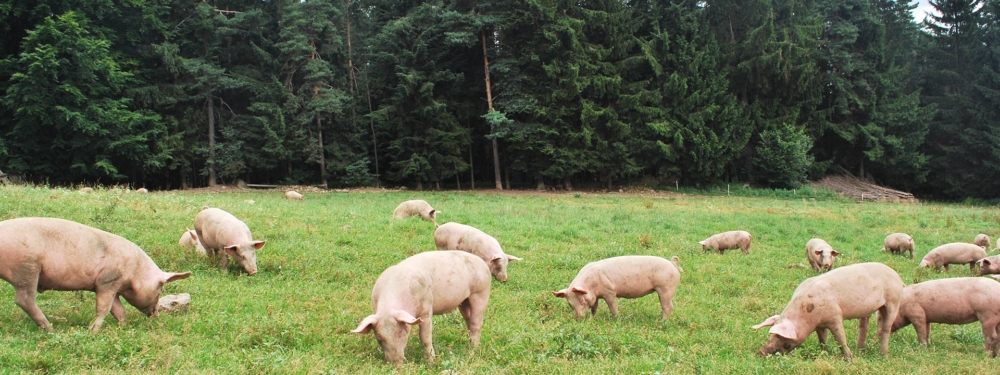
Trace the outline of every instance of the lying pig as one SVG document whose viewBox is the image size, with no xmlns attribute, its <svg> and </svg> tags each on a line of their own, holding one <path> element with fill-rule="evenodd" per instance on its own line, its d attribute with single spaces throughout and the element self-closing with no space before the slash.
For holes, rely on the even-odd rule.
<svg viewBox="0 0 1000 375">
<path fill-rule="evenodd" d="M 998 329 L 1000 329 L 1000 283 L 990 279 L 974 277 L 964 277 L 933 280 L 904 287 L 899 313 L 891 325 L 892 333 L 913 323 L 919 342 L 924 345 L 929 344 L 930 323 L 965 324 L 981 321 L 985 351 L 995 357 L 997 353 L 998 342 Z"/>
<path fill-rule="evenodd" d="M 185 233 L 180 237 L 179 241 L 179 245 L 190 250 L 193 248 L 202 254 L 208 254 L 198 239 L 196 231 L 194 230 L 187 229 Z"/>
<path fill-rule="evenodd" d="M 573 310 L 577 318 L 583 318 L 588 307 L 594 316 L 596 315 L 599 299 L 604 299 L 613 316 L 618 316 L 617 298 L 640 298 L 655 291 L 658 295 L 662 310 L 662 319 L 668 319 L 672 311 L 672 298 L 680 281 L 680 273 L 676 263 L 654 256 L 618 256 L 590 263 L 584 266 L 567 288 L 554 292 L 553 296 L 566 299 Z"/>
<path fill-rule="evenodd" d="M 979 268 L 977 272 L 977 276 L 988 275 L 993 275 L 1000 274 L 1000 255 L 993 256 L 984 258 L 977 261 L 977 264 Z"/>
<path fill-rule="evenodd" d="M 885 238 L 882 251 L 888 251 L 892 254 L 905 254 L 906 251 L 909 251 L 909 257 L 913 259 L 913 252 L 915 248 L 914 242 L 912 236 L 904 233 L 892 233 Z"/>
<path fill-rule="evenodd" d="M 463 251 L 452 250 L 428 252 L 416 254 L 385 270 L 376 281 L 372 293 L 372 302 L 375 313 L 364 318 L 352 333 L 364 334 L 374 329 L 375 338 L 381 347 L 388 362 L 400 365 L 405 361 L 405 348 L 412 325 L 420 325 L 419 334 L 427 362 L 433 362 L 435 354 L 432 342 L 432 315 L 444 314 L 458 307 L 466 323 L 472 347 L 478 346 L 485 312 L 490 295 L 491 282 L 489 268 L 479 257 Z"/>
<path fill-rule="evenodd" d="M 51 325 L 36 303 L 36 292 L 51 290 L 73 291 L 86 290 L 96 292 L 96 317 L 90 326 L 90 331 L 99 331 L 109 311 L 122 324 L 125 320 L 125 311 L 119 296 L 148 316 L 156 316 L 159 297 L 166 283 L 187 278 L 191 273 L 164 273 L 140 247 L 122 237 L 71 221 L 53 218 L 19 218 L 0 222 L 0 277 L 13 285 L 16 291 L 15 303 L 23 310 L 44 330 L 52 331 Z"/>
<path fill-rule="evenodd" d="M 474 227 L 457 223 L 450 222 L 438 227 L 434 233 L 434 239 L 438 250 L 460 250 L 472 253 L 485 261 L 490 268 L 491 273 L 498 281 L 506 282 L 508 278 L 507 273 L 507 266 L 510 261 L 519 261 L 523 259 L 511 255 L 505 254 L 497 240 L 491 236 Z"/>
<path fill-rule="evenodd" d="M 780 315 L 774 315 L 752 328 L 757 329 L 771 325 L 769 341 L 757 352 L 762 356 L 778 353 L 786 353 L 802 344 L 814 330 L 821 344 L 826 346 L 828 331 L 832 332 L 846 359 L 852 358 L 852 353 L 847 344 L 843 321 L 847 319 L 859 319 L 859 335 L 856 346 L 860 351 L 865 347 L 869 318 L 875 311 L 879 311 L 877 328 L 880 339 L 880 350 L 883 355 L 887 354 L 890 332 L 890 325 L 896 318 L 904 288 L 903 282 L 897 273 L 886 265 L 874 262 L 848 265 L 805 280 L 795 290 L 790 301 Z"/>
<path fill-rule="evenodd" d="M 974 244 L 986 249 L 990 246 L 991 242 L 991 241 L 988 235 L 984 234 L 978 234 L 975 238 L 973 242 Z"/>
<path fill-rule="evenodd" d="M 303 199 L 303 195 L 295 191 L 286 191 L 285 194 L 286 199 L 298 200 L 302 200 Z"/>
<path fill-rule="evenodd" d="M 403 202 L 397 206 L 393 213 L 393 219 L 401 219 L 413 216 L 419 216 L 428 221 L 436 222 L 436 216 L 439 212 L 434 209 L 424 200 L 409 200 Z"/>
<path fill-rule="evenodd" d="M 976 261 L 987 257 L 986 251 L 983 248 L 971 243 L 949 243 L 935 248 L 925 255 L 918 267 L 932 267 L 936 269 L 943 266 L 947 271 L 950 264 L 968 264 L 973 271 Z"/>
<path fill-rule="evenodd" d="M 752 236 L 747 231 L 731 231 L 717 234 L 699 242 L 702 246 L 704 252 L 713 251 L 717 251 L 722 255 L 725 250 L 739 248 L 743 254 L 749 254 L 752 240 Z"/>
<path fill-rule="evenodd" d="M 223 269 L 227 269 L 230 256 L 251 275 L 257 274 L 258 269 L 256 263 L 256 251 L 261 249 L 265 245 L 265 241 L 253 241 L 250 229 L 246 224 L 229 213 L 217 208 L 205 208 L 196 215 L 195 222 L 195 231 L 201 243 L 207 251 L 208 256 L 219 260 Z"/>
<path fill-rule="evenodd" d="M 824 240 L 817 238 L 813 238 L 808 241 L 805 247 L 807 258 L 813 270 L 819 272 L 825 272 L 833 269 L 835 260 L 839 253 L 835 250 Z"/>
</svg>

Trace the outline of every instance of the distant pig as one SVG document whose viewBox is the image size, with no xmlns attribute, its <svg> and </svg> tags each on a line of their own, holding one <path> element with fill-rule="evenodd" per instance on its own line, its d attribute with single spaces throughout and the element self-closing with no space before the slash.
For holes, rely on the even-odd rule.
<svg viewBox="0 0 1000 375">
<path fill-rule="evenodd" d="M 847 319 L 859 319 L 859 335 L 856 348 L 861 351 L 865 346 L 870 316 L 878 310 L 877 333 L 880 339 L 880 351 L 884 356 L 888 350 L 891 323 L 896 319 L 904 287 L 902 280 L 894 270 L 881 263 L 861 263 L 841 267 L 821 275 L 806 279 L 795 290 L 790 301 L 780 315 L 774 315 L 752 328 L 757 329 L 771 325 L 769 341 L 757 352 L 761 356 L 788 352 L 802 344 L 811 333 L 815 331 L 821 344 L 825 346 L 827 342 L 828 332 L 832 332 L 846 359 L 853 357 L 847 343 L 843 321 Z"/>
<path fill-rule="evenodd" d="M 839 253 L 835 250 L 824 240 L 817 238 L 810 239 L 805 246 L 807 258 L 813 270 L 819 272 L 825 272 L 833 269 L 835 260 Z"/>
<path fill-rule="evenodd" d="M 148 192 L 149 191 L 145 188 L 138 188 L 140 189 L 136 189 L 136 193 L 143 194 L 147 194 Z"/>
<path fill-rule="evenodd" d="M 438 250 L 462 250 L 478 256 L 487 263 L 493 276 L 499 281 L 506 282 L 508 278 L 507 273 L 507 266 L 510 261 L 519 261 L 523 259 L 504 253 L 498 241 L 493 237 L 474 227 L 457 223 L 450 222 L 438 227 L 434 233 L 434 239 Z"/>
<path fill-rule="evenodd" d="M 747 231 L 731 231 L 717 234 L 699 242 L 702 246 L 704 252 L 713 251 L 718 251 L 721 255 L 725 250 L 739 248 L 743 254 L 749 254 L 752 240 L 752 236 Z"/>
<path fill-rule="evenodd" d="M 18 218 L 0 222 L 0 277 L 13 285 L 16 292 L 15 302 L 23 310 L 44 330 L 52 331 L 51 325 L 36 303 L 36 292 L 51 290 L 71 291 L 86 290 L 96 292 L 96 317 L 90 326 L 90 331 L 99 331 L 109 312 L 122 324 L 126 319 L 125 310 L 119 296 L 148 316 L 156 316 L 159 297 L 166 283 L 187 278 L 191 273 L 164 273 L 140 247 L 122 237 L 72 221 L 53 218 Z"/>
<path fill-rule="evenodd" d="M 904 233 L 892 233 L 885 238 L 882 251 L 888 251 L 892 254 L 903 254 L 907 251 L 909 251 L 909 256 L 912 260 L 915 247 L 913 237 Z"/>
<path fill-rule="evenodd" d="M 436 216 L 439 212 L 434 209 L 424 200 L 409 200 L 403 202 L 397 206 L 393 213 L 393 219 L 401 219 L 415 216 L 419 216 L 428 221 L 436 222 Z"/>
<path fill-rule="evenodd" d="M 265 245 L 265 241 L 254 241 L 249 228 L 245 223 L 226 211 L 216 208 L 205 208 L 196 215 L 195 222 L 195 230 L 200 241 L 207 251 L 208 256 L 219 260 L 223 269 L 227 269 L 230 256 L 252 276 L 257 273 L 258 269 L 256 263 L 256 251 L 261 249 Z"/>
<path fill-rule="evenodd" d="M 604 299 L 613 316 L 618 316 L 617 298 L 640 298 L 655 291 L 658 295 L 662 311 L 662 319 L 668 319 L 673 309 L 672 298 L 680 282 L 680 274 L 677 263 L 655 256 L 618 256 L 590 263 L 584 266 L 567 288 L 552 293 L 556 297 L 565 298 L 573 310 L 577 318 L 583 318 L 588 307 L 595 316 L 598 306 L 598 299 Z"/>
<path fill-rule="evenodd" d="M 978 234 L 975 238 L 973 242 L 974 244 L 979 246 L 987 250 L 991 243 L 991 241 L 988 235 L 984 234 Z"/>
<path fill-rule="evenodd" d="M 939 268 L 943 266 L 947 271 L 950 264 L 968 264 L 973 271 L 976 261 L 987 257 L 986 251 L 983 248 L 971 243 L 950 243 L 933 248 L 923 259 L 918 267 L 928 267 Z"/>
<path fill-rule="evenodd" d="M 194 230 L 187 229 L 184 234 L 183 233 L 179 240 L 179 245 L 190 250 L 193 248 L 202 254 L 208 254 L 198 239 L 196 231 Z"/>
<path fill-rule="evenodd" d="M 912 324 L 917 333 L 919 342 L 924 345 L 929 344 L 930 323 L 965 324 L 980 321 L 982 327 L 985 351 L 992 356 L 996 357 L 998 346 L 998 330 L 1000 330 L 1000 283 L 990 279 L 974 277 L 962 277 L 927 281 L 905 287 L 899 312 L 891 327 L 893 332 Z"/>
<path fill-rule="evenodd" d="M 979 268 L 977 272 L 977 276 L 988 275 L 988 274 L 993 275 L 1000 274 L 1000 255 L 996 255 L 998 256 L 993 256 L 984 258 L 977 261 L 977 264 Z"/>
<path fill-rule="evenodd" d="M 420 324 L 419 335 L 427 362 L 433 362 L 435 355 L 432 340 L 432 315 L 444 314 L 458 307 L 466 323 L 472 347 L 478 346 L 485 312 L 490 295 L 491 282 L 489 268 L 481 259 L 467 252 L 454 250 L 418 253 L 385 270 L 376 281 L 372 293 L 373 314 L 364 318 L 352 333 L 364 334 L 374 329 L 375 338 L 383 350 L 386 361 L 400 366 L 405 360 L 405 349 L 412 325 Z"/>
<path fill-rule="evenodd" d="M 303 195 L 295 191 L 286 191 L 285 194 L 286 199 L 298 200 L 302 200 L 303 199 Z"/>
</svg>

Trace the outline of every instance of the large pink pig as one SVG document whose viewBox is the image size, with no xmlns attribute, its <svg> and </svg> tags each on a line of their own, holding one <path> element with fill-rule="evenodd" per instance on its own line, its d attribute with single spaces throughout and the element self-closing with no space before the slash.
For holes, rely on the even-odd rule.
<svg viewBox="0 0 1000 375">
<path fill-rule="evenodd" d="M 596 315 L 599 299 L 604 299 L 613 316 L 618 316 L 617 298 L 637 298 L 657 292 L 662 309 L 662 319 L 668 319 L 672 311 L 672 298 L 680 282 L 680 274 L 677 264 L 664 258 L 653 256 L 618 256 L 590 263 L 584 266 L 567 288 L 552 293 L 556 297 L 565 298 L 573 310 L 577 318 L 583 318 L 587 309 Z"/>
<path fill-rule="evenodd" d="M 993 275 L 1000 274 L 1000 255 L 996 255 L 981 259 L 976 262 L 979 267 L 977 272 L 977 276 L 980 276 L 989 274 Z"/>
<path fill-rule="evenodd" d="M 905 287 L 899 313 L 892 325 L 892 333 L 913 323 L 919 342 L 924 345 L 929 344 L 930 323 L 963 324 L 981 322 L 985 351 L 992 356 L 996 356 L 998 344 L 998 329 L 1000 329 L 1000 283 L 991 279 L 972 277 L 963 277 L 927 281 Z"/>
<path fill-rule="evenodd" d="M 950 243 L 933 248 L 922 260 L 918 267 L 928 267 L 939 268 L 943 266 L 947 271 L 950 264 L 969 264 L 970 270 L 974 270 L 975 263 L 979 260 L 987 257 L 987 253 L 982 247 L 969 243 Z"/>
<path fill-rule="evenodd" d="M 261 249 L 265 245 L 265 241 L 254 241 L 249 228 L 245 223 L 229 213 L 220 209 L 206 207 L 195 216 L 195 228 L 198 238 L 210 257 L 218 257 L 222 268 L 227 269 L 230 256 L 251 275 L 257 274 L 258 269 L 256 263 L 256 251 Z"/>
<path fill-rule="evenodd" d="M 75 222 L 56 218 L 20 218 L 0 222 L 0 277 L 12 284 L 16 291 L 15 303 L 23 310 L 43 329 L 51 331 L 51 325 L 36 303 L 36 292 L 51 290 L 71 291 L 86 290 L 96 292 L 96 317 L 90 326 L 90 331 L 98 331 L 109 312 L 120 322 L 125 321 L 125 311 L 119 296 L 148 316 L 156 316 L 159 297 L 166 283 L 190 277 L 191 272 L 175 273 L 163 272 L 142 249 L 125 238 Z"/>
<path fill-rule="evenodd" d="M 420 325 L 419 334 L 427 362 L 433 362 L 435 355 L 432 340 L 432 315 L 440 315 L 458 308 L 466 322 L 472 346 L 478 346 L 483 322 L 483 316 L 489 300 L 491 281 L 488 266 L 478 257 L 462 250 L 424 252 L 414 255 L 387 269 L 377 279 L 372 292 L 372 305 L 375 313 L 364 318 L 352 333 L 364 334 L 373 330 L 376 339 L 382 348 L 387 361 L 401 366 L 405 359 L 404 352 L 412 325 Z"/>
<path fill-rule="evenodd" d="M 506 282 L 508 278 L 507 269 L 509 261 L 521 261 L 521 258 L 504 253 L 499 243 L 495 238 L 476 228 L 462 224 L 450 222 L 438 227 L 434 233 L 434 239 L 438 250 L 462 250 L 478 256 L 486 262 L 490 268 L 491 273 L 498 281 Z"/>
</svg>

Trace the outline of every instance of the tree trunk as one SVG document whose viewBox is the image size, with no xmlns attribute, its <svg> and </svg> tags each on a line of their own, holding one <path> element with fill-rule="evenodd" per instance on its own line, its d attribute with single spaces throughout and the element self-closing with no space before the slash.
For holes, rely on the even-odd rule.
<svg viewBox="0 0 1000 375">
<path fill-rule="evenodd" d="M 440 182 L 439 180 L 435 180 L 434 182 L 436 191 L 440 191 L 441 189 Z"/>
<path fill-rule="evenodd" d="M 417 181 L 416 190 L 423 190 L 423 188 L 422 181 L 420 180 Z"/>
<path fill-rule="evenodd" d="M 320 170 L 321 184 L 323 188 L 327 188 L 328 186 L 326 171 L 325 154 L 323 135 L 322 129 L 321 120 L 317 112 L 316 124 L 317 122 L 318 132 L 319 149 L 320 157 Z"/>
<path fill-rule="evenodd" d="M 574 190 L 571 182 L 571 180 L 569 177 L 565 177 L 567 178 L 564 178 L 564 186 L 565 190 L 570 191 Z"/>
<path fill-rule="evenodd" d="M 475 190 L 475 179 L 474 174 L 473 155 L 471 141 L 469 146 L 470 162 L 470 180 L 471 190 Z"/>
<path fill-rule="evenodd" d="M 504 169 L 505 173 L 506 188 L 507 190 L 511 190 L 510 179 L 510 169 L 509 167 Z"/>
<path fill-rule="evenodd" d="M 481 36 L 483 51 L 484 61 L 485 83 L 488 107 L 488 111 L 493 111 L 490 77 L 489 64 L 487 53 L 485 31 L 483 31 Z M 497 139 L 493 138 L 492 141 L 492 149 L 494 164 L 495 186 L 496 190 L 503 190 L 500 170 Z M 491 122 L 490 124 L 491 134 L 495 131 L 494 126 Z"/>
<path fill-rule="evenodd" d="M 373 122 L 373 118 L 369 117 L 369 124 L 371 129 L 373 145 L 375 165 L 376 187 L 380 187 L 380 180 L 379 163 L 378 156 L 376 135 Z M 367 76 L 367 66 L 365 70 L 366 80 L 366 89 L 367 99 L 369 110 L 370 115 L 373 111 L 370 92 L 370 88 Z"/>
<path fill-rule="evenodd" d="M 535 172 L 536 188 L 536 190 L 541 191 L 545 191 L 546 187 L 544 182 L 544 178 L 540 172 Z"/>
<path fill-rule="evenodd" d="M 209 168 L 208 186 L 212 187 L 216 186 L 216 171 L 215 166 L 216 162 L 215 141 L 215 130 L 214 109 L 214 105 L 211 96 L 211 90 L 209 87 L 206 97 L 208 104 L 207 108 L 208 124 L 209 156 L 208 164 Z"/>
<path fill-rule="evenodd" d="M 456 174 L 456 180 L 457 190 L 461 191 L 460 175 L 458 174 Z"/>
</svg>

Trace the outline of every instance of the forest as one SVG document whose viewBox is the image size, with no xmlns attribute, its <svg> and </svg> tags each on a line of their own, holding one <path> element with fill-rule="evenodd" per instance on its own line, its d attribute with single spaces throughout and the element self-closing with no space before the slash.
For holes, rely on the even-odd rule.
<svg viewBox="0 0 1000 375">
<path fill-rule="evenodd" d="M 921 21 L 911 15 L 916 2 L 885 0 L 430 0 L 2 0 L 0 10 L 0 170 L 30 182 L 52 184 L 125 184 L 153 189 L 189 188 L 236 182 L 344 186 L 407 186 L 418 189 L 491 188 L 609 188 L 639 181 L 673 187 L 736 183 L 790 189 L 828 174 L 849 174 L 891 187 L 941 199 L 1000 199 L 991 182 L 1000 177 L 1000 0 L 930 0 L 935 11 Z"/>
</svg>

